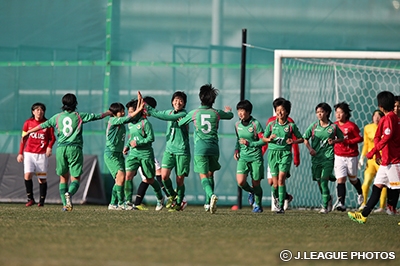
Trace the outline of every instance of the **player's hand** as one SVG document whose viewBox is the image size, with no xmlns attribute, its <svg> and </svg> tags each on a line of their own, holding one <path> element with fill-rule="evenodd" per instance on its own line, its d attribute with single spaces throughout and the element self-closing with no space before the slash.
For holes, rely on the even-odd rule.
<svg viewBox="0 0 400 266">
<path fill-rule="evenodd" d="M 52 154 L 52 148 L 47 147 L 46 152 L 46 157 L 50 157 Z"/>
<path fill-rule="evenodd" d="M 237 161 L 239 158 L 240 157 L 239 152 L 238 150 L 235 150 L 234 155 L 234 159 Z"/>
<path fill-rule="evenodd" d="M 244 145 L 247 146 L 249 145 L 249 143 L 246 139 L 242 138 L 240 138 L 239 141 L 239 143 Z"/>
<path fill-rule="evenodd" d="M 375 160 L 378 165 L 381 165 L 382 161 L 382 159 L 380 158 L 376 158 L 376 160 Z"/>
<path fill-rule="evenodd" d="M 310 155 L 313 156 L 317 155 L 316 154 L 316 151 L 313 149 L 310 150 Z"/>
<path fill-rule="evenodd" d="M 288 138 L 286 141 L 287 144 L 289 145 L 293 144 L 293 139 L 292 138 Z"/>
<path fill-rule="evenodd" d="M 19 163 L 23 162 L 23 158 L 24 159 L 22 154 L 19 154 L 17 157 L 17 162 Z"/>
<path fill-rule="evenodd" d="M 224 109 L 225 107 L 225 112 L 231 112 L 232 110 L 233 109 L 229 106 L 225 106 Z"/>
<path fill-rule="evenodd" d="M 371 151 L 366 154 L 366 158 L 368 159 L 372 159 L 375 154 L 372 149 Z"/>
<path fill-rule="evenodd" d="M 330 145 L 334 144 L 334 140 L 330 138 L 328 140 L 328 144 Z"/>
<path fill-rule="evenodd" d="M 123 154 L 125 155 L 128 154 L 129 149 L 130 148 L 125 146 L 123 150 Z"/>
<path fill-rule="evenodd" d="M 132 140 L 130 143 L 131 148 L 132 147 L 136 147 L 137 145 L 136 140 Z"/>
<path fill-rule="evenodd" d="M 361 170 L 361 169 L 364 165 L 364 156 L 361 156 L 358 163 L 358 169 Z"/>
</svg>

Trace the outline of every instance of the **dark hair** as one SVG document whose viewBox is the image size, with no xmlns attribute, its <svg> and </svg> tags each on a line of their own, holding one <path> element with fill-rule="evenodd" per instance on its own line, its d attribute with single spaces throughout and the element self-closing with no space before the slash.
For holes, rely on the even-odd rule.
<svg viewBox="0 0 400 266">
<path fill-rule="evenodd" d="M 125 108 L 124 107 L 122 103 L 116 102 L 114 103 L 112 103 L 109 108 L 109 112 L 110 110 L 112 114 L 115 115 L 119 112 L 124 111 Z"/>
<path fill-rule="evenodd" d="M 150 96 L 147 96 L 143 98 L 144 102 L 146 103 L 153 108 L 156 108 L 157 104 L 157 101 L 155 100 L 156 99 Z M 136 105 L 135 108 L 136 110 Z"/>
<path fill-rule="evenodd" d="M 45 104 L 38 102 L 37 102 L 33 104 L 31 108 L 31 112 L 33 112 L 35 109 L 40 108 L 42 109 L 44 113 L 46 112 L 46 108 Z M 31 117 L 34 118 L 34 117 L 33 113 Z M 47 120 L 44 115 L 43 118 Z"/>
<path fill-rule="evenodd" d="M 345 102 L 341 102 L 335 105 L 334 106 L 335 112 L 338 108 L 342 109 L 346 116 L 346 119 L 349 120 L 351 116 L 351 112 L 352 110 L 350 108 L 349 104 L 348 104 Z"/>
<path fill-rule="evenodd" d="M 78 105 L 77 99 L 75 95 L 70 93 L 68 93 L 64 95 L 62 99 L 63 107 L 62 105 L 62 110 L 66 111 L 71 112 L 76 110 L 76 106 Z"/>
<path fill-rule="evenodd" d="M 395 101 L 396 102 L 400 102 L 400 95 L 398 95 L 394 97 Z"/>
<path fill-rule="evenodd" d="M 253 106 L 251 102 L 247 100 L 243 100 L 239 102 L 238 103 L 236 107 L 237 110 L 242 109 L 243 109 L 249 113 L 250 115 L 252 112 Z"/>
<path fill-rule="evenodd" d="M 132 110 L 136 110 L 138 102 L 138 101 L 137 99 L 133 99 L 131 100 L 125 105 L 127 109 L 132 108 L 134 109 Z"/>
<path fill-rule="evenodd" d="M 184 102 L 184 106 L 183 107 L 185 108 L 187 101 L 187 97 L 185 93 L 181 91 L 177 91 L 172 95 L 171 102 L 172 103 L 174 99 L 178 97 L 181 98 L 182 98 L 183 102 Z"/>
<path fill-rule="evenodd" d="M 209 106 L 207 107 L 212 107 L 214 103 L 219 91 L 213 87 L 212 86 L 211 84 L 205 84 L 200 88 L 199 97 L 202 105 Z"/>
<path fill-rule="evenodd" d="M 280 98 L 275 99 L 273 102 L 273 106 L 275 111 L 278 106 L 283 106 L 287 112 L 288 114 L 289 115 L 291 111 L 291 102 L 285 99 L 280 97 Z"/>
<path fill-rule="evenodd" d="M 332 111 L 332 109 L 329 104 L 328 104 L 325 102 L 321 103 L 320 103 L 316 106 L 315 110 L 316 112 L 318 108 L 322 108 L 324 111 L 328 113 L 327 117 L 329 118 Z"/>
<path fill-rule="evenodd" d="M 386 111 L 393 111 L 394 109 L 395 102 L 395 98 L 394 94 L 389 91 L 381 91 L 377 96 L 377 98 L 378 106 L 383 108 Z"/>
<path fill-rule="evenodd" d="M 376 113 L 378 113 L 382 119 L 383 115 L 384 117 L 384 113 L 381 111 L 377 109 L 378 110 L 374 110 L 374 112 L 373 111 L 371 119 L 373 119 L 373 117 L 375 114 Z"/>
</svg>

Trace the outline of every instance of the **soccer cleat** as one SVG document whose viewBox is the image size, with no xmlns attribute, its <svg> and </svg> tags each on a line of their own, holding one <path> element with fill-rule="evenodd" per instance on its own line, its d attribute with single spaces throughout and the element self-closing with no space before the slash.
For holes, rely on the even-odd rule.
<svg viewBox="0 0 400 266">
<path fill-rule="evenodd" d="M 248 202 L 250 206 L 253 206 L 255 202 L 255 200 L 254 193 L 251 193 L 251 191 L 248 195 Z"/>
<path fill-rule="evenodd" d="M 361 211 L 367 206 L 365 204 L 361 204 L 361 206 L 357 209 L 360 211 Z"/>
<path fill-rule="evenodd" d="M 183 211 L 187 206 L 187 201 L 185 197 L 184 196 L 182 203 L 181 202 L 181 206 L 180 210 Z"/>
<path fill-rule="evenodd" d="M 133 203 L 132 203 L 128 201 L 126 201 L 125 204 L 125 210 L 132 210 L 133 208 Z"/>
<path fill-rule="evenodd" d="M 118 205 L 110 204 L 108 206 L 108 210 L 117 210 L 118 209 Z"/>
<path fill-rule="evenodd" d="M 387 204 L 386 211 L 387 214 L 390 215 L 396 215 L 397 211 L 396 208 L 389 204 Z"/>
<path fill-rule="evenodd" d="M 125 203 L 121 203 L 123 204 L 118 204 L 116 210 L 127 210 L 127 207 Z"/>
<path fill-rule="evenodd" d="M 217 209 L 217 204 L 216 206 L 218 199 L 218 198 L 214 193 L 211 197 L 210 202 L 210 213 L 212 214 L 216 213 Z"/>
<path fill-rule="evenodd" d="M 132 211 L 133 210 L 148 211 L 148 210 L 149 209 L 142 204 L 138 205 L 133 205 Z"/>
<path fill-rule="evenodd" d="M 157 211 L 161 211 L 163 209 L 164 205 L 163 206 L 164 200 L 164 195 L 161 200 L 157 200 L 157 202 L 155 210 Z"/>
<path fill-rule="evenodd" d="M 68 192 L 66 192 L 65 195 L 66 203 L 65 207 L 67 210 L 68 211 L 72 211 L 73 209 L 72 201 L 72 197 L 70 193 Z"/>
<path fill-rule="evenodd" d="M 176 196 L 170 196 L 169 195 L 168 200 L 166 204 L 166 208 L 169 209 L 170 209 L 175 202 L 176 200 Z"/>
<path fill-rule="evenodd" d="M 328 214 L 329 212 L 327 208 L 322 207 L 319 212 L 321 214 Z"/>
<path fill-rule="evenodd" d="M 357 199 L 358 204 L 361 205 L 363 204 L 364 200 L 364 198 L 362 194 L 358 194 Z"/>
<path fill-rule="evenodd" d="M 35 204 L 35 200 L 33 199 L 28 199 L 26 205 L 24 206 L 29 207 Z"/>
<path fill-rule="evenodd" d="M 262 213 L 263 212 L 263 208 L 259 206 L 255 205 L 252 211 L 254 213 Z"/>
<path fill-rule="evenodd" d="M 337 212 L 338 211 L 345 212 L 346 210 L 346 206 L 345 206 L 340 202 L 339 202 L 336 207 Z"/>
<path fill-rule="evenodd" d="M 67 212 L 67 209 L 64 205 L 62 209 L 63 212 Z"/>
<path fill-rule="evenodd" d="M 279 208 L 277 212 L 276 210 L 276 214 L 285 214 L 285 210 L 283 208 Z"/>
<path fill-rule="evenodd" d="M 210 211 L 210 204 L 204 204 L 204 209 L 206 212 Z"/>
<path fill-rule="evenodd" d="M 329 212 L 331 212 L 333 208 L 332 200 L 333 200 L 332 196 L 330 194 L 330 200 L 328 201 L 327 210 Z"/>
<path fill-rule="evenodd" d="M 364 224 L 366 223 L 367 219 L 367 217 L 365 217 L 361 214 L 363 213 L 357 212 L 348 212 L 348 217 L 352 220 L 359 223 Z"/>
<path fill-rule="evenodd" d="M 43 207 L 44 205 L 44 203 L 38 203 L 38 207 Z"/>
<path fill-rule="evenodd" d="M 174 205 L 173 204 L 169 210 L 168 211 L 170 212 L 174 212 L 182 210 L 181 209 L 181 205 L 175 204 Z"/>
<path fill-rule="evenodd" d="M 274 211 L 278 211 L 280 208 L 279 203 L 279 199 L 274 196 L 273 195 L 271 204 L 274 204 L 270 207 L 272 207 L 271 210 Z"/>
<path fill-rule="evenodd" d="M 375 213 L 379 213 L 384 212 L 384 209 L 383 208 L 379 208 L 373 211 Z"/>
<path fill-rule="evenodd" d="M 287 199 L 284 200 L 284 210 L 287 210 L 291 201 L 293 200 L 293 196 L 291 194 L 287 194 Z"/>
</svg>

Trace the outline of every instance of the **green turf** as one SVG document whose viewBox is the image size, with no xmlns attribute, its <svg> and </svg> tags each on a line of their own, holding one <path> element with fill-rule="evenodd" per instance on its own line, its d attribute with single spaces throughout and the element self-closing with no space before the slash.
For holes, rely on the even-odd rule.
<svg viewBox="0 0 400 266">
<path fill-rule="evenodd" d="M 319 214 L 315 211 L 288 211 L 283 215 L 276 215 L 268 210 L 260 214 L 252 214 L 249 206 L 237 211 L 232 211 L 227 207 L 219 207 L 216 214 L 205 213 L 202 206 L 189 206 L 185 211 L 172 213 L 166 211 L 156 212 L 153 207 L 148 211 L 108 211 L 106 206 L 93 206 L 77 205 L 72 212 L 61 212 L 61 205 L 47 205 L 41 208 L 34 206 L 28 208 L 21 204 L 4 204 L 0 205 L 0 265 L 163 265 L 270 265 L 285 264 L 279 260 L 279 252 L 284 249 L 290 249 L 295 255 L 299 252 L 345 252 L 358 251 L 362 252 L 385 251 L 392 251 L 396 253 L 396 260 L 292 260 L 286 265 L 334 265 L 338 263 L 344 265 L 375 265 L 380 264 L 399 265 L 400 248 L 399 244 L 400 230 L 400 216 L 389 216 L 385 214 L 371 214 L 366 224 L 359 224 L 350 220 L 345 213 L 333 212 L 327 215 Z"/>
</svg>

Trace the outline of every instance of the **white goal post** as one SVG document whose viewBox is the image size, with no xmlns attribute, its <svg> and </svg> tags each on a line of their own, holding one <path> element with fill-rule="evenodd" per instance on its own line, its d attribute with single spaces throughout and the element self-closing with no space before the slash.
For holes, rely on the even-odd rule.
<svg viewBox="0 0 400 266">
<path fill-rule="evenodd" d="M 387 90 L 392 92 L 396 95 L 400 95 L 400 52 L 394 52 L 344 51 L 295 50 L 275 50 L 274 59 L 274 98 L 283 97 L 291 101 L 292 107 L 290 115 L 295 121 L 301 133 L 305 131 L 309 125 L 316 121 L 315 108 L 318 103 L 325 102 L 333 107 L 336 103 L 344 101 L 349 103 L 352 113 L 351 120 L 357 124 L 362 133 L 365 125 L 372 122 L 372 112 L 377 109 L 376 95 L 381 91 Z M 287 181 L 288 193 L 293 194 L 294 199 L 290 206 L 301 208 L 318 208 L 321 202 L 321 196 L 317 186 L 312 180 L 310 156 L 304 145 L 300 145 L 301 157 L 301 163 L 299 167 L 291 167 L 291 176 Z M 347 183 L 346 188 L 347 192 L 346 201 L 347 207 L 358 208 L 355 189 Z M 336 186 L 335 182 L 330 182 L 329 188 L 332 196 L 336 201 Z M 358 177 L 363 181 L 364 171 L 358 171 Z M 329 119 L 335 122 L 334 109 Z M 362 143 L 359 147 L 361 152 Z"/>
</svg>

